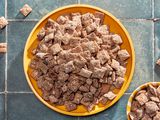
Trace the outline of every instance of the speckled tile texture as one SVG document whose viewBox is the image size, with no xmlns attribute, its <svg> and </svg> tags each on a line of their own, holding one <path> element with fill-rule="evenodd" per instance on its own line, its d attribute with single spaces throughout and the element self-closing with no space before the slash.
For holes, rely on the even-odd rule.
<svg viewBox="0 0 160 120">
<path fill-rule="evenodd" d="M 9 23 L 7 27 L 0 31 L 0 42 L 8 42 L 8 50 L 7 54 L 0 54 L 0 116 L 0 120 L 127 120 L 126 115 L 126 105 L 129 97 L 133 90 L 142 84 L 147 82 L 154 81 L 160 82 L 160 67 L 156 65 L 155 66 L 155 62 L 160 56 L 160 0 L 0 0 L 0 16 L 4 16 L 8 19 Z M 34 26 L 44 15 L 53 10 L 60 7 L 65 5 L 76 4 L 76 3 L 83 4 L 88 4 L 96 6 L 108 11 L 118 18 L 121 21 L 128 31 L 133 41 L 136 57 L 136 63 L 134 75 L 130 86 L 126 92 L 121 98 L 118 102 L 108 109 L 98 114 L 86 117 L 73 117 L 60 114 L 48 108 L 39 101 L 32 92 L 27 83 L 24 75 L 23 68 L 23 52 L 25 43 L 28 36 Z M 29 4 L 33 9 L 32 13 L 27 17 L 23 17 L 19 12 L 19 10 L 25 3 Z"/>
<path fill-rule="evenodd" d="M 23 52 L 26 40 L 30 32 L 34 26 L 36 22 L 32 22 L 24 21 L 26 22 L 15 21 L 13 22 L 12 20 L 8 26 L 8 38 L 7 36 L 8 42 L 8 52 L 7 56 L 8 60 L 7 71 L 7 83 L 8 91 L 30 91 L 29 87 L 25 78 L 24 72 L 23 69 Z M 18 26 L 20 27 L 17 27 Z"/>
</svg>

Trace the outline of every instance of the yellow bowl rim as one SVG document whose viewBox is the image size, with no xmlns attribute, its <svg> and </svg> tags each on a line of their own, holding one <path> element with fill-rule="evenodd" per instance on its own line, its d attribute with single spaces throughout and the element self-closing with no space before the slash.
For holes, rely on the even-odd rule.
<svg viewBox="0 0 160 120">
<path fill-rule="evenodd" d="M 119 20 L 110 13 L 109 12 L 98 7 L 84 4 L 72 4 L 74 5 L 69 5 L 58 8 L 50 12 L 42 18 L 40 20 L 34 27 L 31 32 L 26 42 L 24 50 L 23 59 L 23 65 L 25 76 L 30 87 L 37 98 L 44 104 L 51 109 L 58 112 L 66 115 L 75 116 L 86 116 L 95 114 L 105 110 L 106 109 L 110 107 L 118 101 L 122 96 L 129 86 L 133 76 L 135 65 L 135 54 L 133 44 L 130 36 L 127 30 L 126 29 Z M 27 53 L 27 47 L 26 45 L 28 44 L 31 37 L 33 33 L 36 29 L 41 23 L 42 22 L 48 17 L 56 12 L 57 12 L 64 9 L 70 8 L 74 7 L 72 8 L 77 7 L 82 7 L 94 9 L 102 12 L 106 14 L 115 20 L 123 30 L 128 39 L 129 43 L 130 43 L 132 58 L 132 66 L 129 78 L 128 77 L 128 81 L 125 86 L 123 90 L 122 89 L 120 94 L 119 92 L 119 97 L 118 95 L 115 99 L 114 98 L 115 102 L 113 102 L 107 107 L 94 113 L 91 113 L 89 112 L 85 114 L 71 113 L 72 112 L 63 111 L 51 105 L 44 100 L 42 98 L 36 91 L 32 85 L 32 84 L 28 76 L 27 72 L 25 72 L 25 67 L 24 69 L 25 63 L 25 57 Z"/>
<path fill-rule="evenodd" d="M 126 108 L 126 113 L 128 120 L 130 120 L 129 115 L 128 115 L 131 109 L 131 104 L 135 95 L 141 90 L 142 90 L 147 87 L 147 86 L 151 84 L 154 85 L 160 85 L 160 82 L 148 82 L 146 83 L 141 85 L 134 90 L 130 96 L 128 100 L 128 102 Z"/>
</svg>

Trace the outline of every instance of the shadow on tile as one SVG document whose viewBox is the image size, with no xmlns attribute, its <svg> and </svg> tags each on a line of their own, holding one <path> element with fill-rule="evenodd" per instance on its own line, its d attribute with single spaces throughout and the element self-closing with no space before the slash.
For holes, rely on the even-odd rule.
<svg viewBox="0 0 160 120">
<path fill-rule="evenodd" d="M 154 71 L 157 77 L 160 78 L 160 66 L 156 64 L 154 68 Z"/>
<path fill-rule="evenodd" d="M 25 19 L 27 17 L 23 15 L 19 12 L 15 17 L 15 19 Z"/>
<path fill-rule="evenodd" d="M 0 30 L 0 34 L 2 34 L 5 29 L 5 28 L 1 29 Z"/>
<path fill-rule="evenodd" d="M 5 42 L 5 32 L 6 32 L 5 28 L 4 28 L 0 30 L 0 42 Z"/>
</svg>

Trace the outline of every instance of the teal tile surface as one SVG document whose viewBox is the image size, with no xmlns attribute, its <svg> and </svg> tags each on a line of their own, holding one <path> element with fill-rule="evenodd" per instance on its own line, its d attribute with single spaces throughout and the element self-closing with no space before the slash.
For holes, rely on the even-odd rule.
<svg viewBox="0 0 160 120">
<path fill-rule="evenodd" d="M 6 55 L 4 53 L 0 53 L 0 92 L 3 92 L 5 88 L 5 65 Z M 0 31 L 0 43 L 3 42 L 7 41 L 5 39 L 5 29 L 1 30 Z"/>
<path fill-rule="evenodd" d="M 5 88 L 5 54 L 1 54 L 0 52 L 0 92 L 3 92 Z"/>
<path fill-rule="evenodd" d="M 159 4 L 160 6 L 160 0 L 154 0 L 154 17 L 156 18 L 160 18 L 160 9 Z"/>
<path fill-rule="evenodd" d="M 8 3 L 8 18 L 13 19 L 38 19 L 42 17 L 53 10 L 59 7 L 71 4 L 76 4 L 77 2 L 77 0 L 62 0 L 64 1 L 56 0 L 10 0 Z M 25 18 L 24 16 L 19 13 L 19 9 L 23 7 L 24 4 L 27 4 L 33 8 L 33 10 L 30 15 Z"/>
<path fill-rule="evenodd" d="M 126 117 L 126 105 L 128 101 L 129 95 L 127 94 L 125 94 L 117 103 L 108 109 L 98 114 L 86 117 L 80 117 L 79 120 L 127 120 Z"/>
<path fill-rule="evenodd" d="M 160 58 L 160 21 L 159 21 L 155 23 L 155 41 L 154 46 L 155 44 L 155 50 L 154 48 L 155 52 L 154 51 L 155 54 L 155 58 L 154 56 L 155 60 L 154 58 L 155 62 Z M 154 76 L 154 80 L 158 82 L 160 82 L 160 66 L 159 66 L 155 64 L 154 65 L 154 72 L 155 72 Z"/>
<path fill-rule="evenodd" d="M 152 17 L 151 6 L 151 0 L 100 0 L 102 1 L 98 0 L 80 0 L 81 3 L 86 4 L 90 4 L 96 6 L 97 6 L 106 10 L 110 12 L 117 17 L 122 18 L 150 18 Z"/>
<path fill-rule="evenodd" d="M 54 111 L 53 111 L 42 104 L 35 96 L 36 95 L 30 94 L 8 94 L 8 100 L 7 102 L 8 106 L 8 110 L 7 114 L 8 116 L 8 120 L 40 120 L 78 120 L 78 117 L 73 117 L 60 114 Z"/>
<path fill-rule="evenodd" d="M 30 90 L 27 83 L 24 73 L 23 68 L 23 56 L 24 46 L 28 37 L 29 34 L 34 26 L 36 22 L 10 22 L 10 24 L 8 26 L 8 61 L 7 72 L 8 80 L 7 78 L 8 91 L 30 91 Z"/>
<path fill-rule="evenodd" d="M 0 16 L 5 16 L 5 0 L 0 0 Z"/>
<path fill-rule="evenodd" d="M 151 21 L 145 20 L 139 21 L 135 21 L 129 20 L 127 21 L 122 21 L 122 22 L 127 29 L 132 39 L 134 46 L 136 60 L 135 65 L 135 69 L 133 78 L 130 86 L 127 92 L 131 92 L 135 89 L 142 84 L 147 83 L 145 82 L 153 81 L 153 28 L 152 30 L 153 22 Z"/>
<path fill-rule="evenodd" d="M 5 102 L 4 95 L 2 94 L 0 94 L 0 120 L 4 120 L 5 118 Z"/>
</svg>

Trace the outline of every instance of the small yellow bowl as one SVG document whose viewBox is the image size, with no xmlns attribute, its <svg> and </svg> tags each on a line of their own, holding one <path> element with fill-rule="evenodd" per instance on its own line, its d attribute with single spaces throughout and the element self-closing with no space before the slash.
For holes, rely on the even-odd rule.
<svg viewBox="0 0 160 120">
<path fill-rule="evenodd" d="M 149 82 L 147 83 L 146 83 L 140 86 L 135 90 L 133 92 L 130 96 L 128 101 L 126 111 L 128 120 L 130 120 L 129 114 L 131 110 L 131 104 L 136 94 L 141 90 L 145 89 L 145 88 L 149 86 L 147 85 L 151 85 L 150 84 L 155 86 L 159 86 L 160 84 L 160 82 Z"/>
<path fill-rule="evenodd" d="M 51 109 L 64 114 L 74 116 L 85 116 L 95 114 L 104 110 L 108 108 L 118 101 L 120 98 L 122 96 L 129 86 L 130 83 L 133 75 L 135 64 L 135 55 L 133 45 L 130 37 L 127 31 L 118 19 L 117 19 L 112 15 L 108 12 L 99 8 L 87 5 L 77 4 L 75 5 L 71 5 L 59 8 L 51 12 L 41 19 L 36 25 L 33 29 L 28 38 L 25 46 L 23 60 L 24 70 L 27 81 L 30 87 L 38 99 Z M 33 56 L 32 57 L 31 51 L 37 46 L 38 42 L 37 38 L 37 34 L 40 30 L 45 24 L 46 23 L 48 18 L 50 18 L 56 20 L 57 17 L 64 14 L 76 12 L 80 12 L 83 14 L 88 12 L 93 13 L 96 11 L 99 11 L 105 14 L 104 24 L 108 24 L 110 26 L 111 32 L 117 33 L 118 34 L 122 37 L 123 41 L 123 43 L 121 47 L 122 48 L 127 50 L 131 56 L 128 60 L 127 70 L 126 73 L 125 77 L 125 81 L 121 89 L 120 90 L 116 90 L 114 91 L 117 95 L 117 96 L 114 100 L 109 102 L 104 106 L 100 104 L 96 105 L 95 109 L 90 112 L 86 112 L 88 111 L 82 106 L 78 106 L 78 107 L 76 110 L 69 112 L 66 111 L 64 106 L 55 106 L 46 101 L 42 99 L 42 93 L 40 89 L 38 89 L 37 85 L 35 80 L 31 78 L 30 74 L 31 70 L 29 67 L 29 64 Z"/>
</svg>

